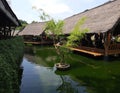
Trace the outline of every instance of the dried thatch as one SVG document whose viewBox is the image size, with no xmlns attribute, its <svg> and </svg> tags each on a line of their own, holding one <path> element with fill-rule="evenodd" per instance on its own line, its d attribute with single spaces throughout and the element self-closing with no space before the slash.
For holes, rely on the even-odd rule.
<svg viewBox="0 0 120 93">
<path fill-rule="evenodd" d="M 37 23 L 32 23 L 26 26 L 23 30 L 23 31 L 20 32 L 19 35 L 34 35 L 34 36 L 42 34 L 44 30 L 45 22 L 41 22 Z"/>
<path fill-rule="evenodd" d="M 112 0 L 114 1 L 110 1 L 102 5 L 89 10 L 87 10 L 83 12 L 70 17 L 65 19 L 64 21 L 65 23 L 64 27 L 64 31 L 67 35 L 67 33 L 69 34 L 73 28 L 80 18 L 85 17 L 86 17 L 86 20 L 84 25 L 83 26 L 84 28 L 88 28 L 90 30 L 89 33 L 93 33 L 106 32 L 113 28 L 116 24 L 120 17 L 120 0 Z"/>
<path fill-rule="evenodd" d="M 104 4 L 89 10 L 87 10 L 83 12 L 72 16 L 65 19 L 64 22 L 65 22 L 64 26 L 63 31 L 65 34 L 69 34 L 71 32 L 75 25 L 78 21 L 80 18 L 85 17 L 86 17 L 86 20 L 82 27 L 84 28 L 88 28 L 90 30 L 89 33 L 94 33 L 105 32 L 109 31 L 115 27 L 118 23 L 119 20 L 120 22 L 120 0 L 112 0 L 114 1 L 110 1 Z M 43 27 L 44 29 L 45 22 L 41 22 L 39 23 L 34 23 L 30 24 L 27 26 L 25 28 L 22 32 L 19 33 L 19 35 L 40 35 L 43 31 Z"/>
</svg>

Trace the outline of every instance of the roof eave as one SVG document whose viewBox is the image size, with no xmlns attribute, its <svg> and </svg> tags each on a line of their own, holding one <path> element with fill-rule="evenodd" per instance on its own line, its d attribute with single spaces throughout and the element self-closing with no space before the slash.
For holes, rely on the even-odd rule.
<svg viewBox="0 0 120 93">
<path fill-rule="evenodd" d="M 14 13 L 13 12 L 11 8 L 9 6 L 6 0 L 1 0 L 0 3 L 0 10 L 13 22 L 14 26 L 20 26 L 21 24 Z"/>
</svg>

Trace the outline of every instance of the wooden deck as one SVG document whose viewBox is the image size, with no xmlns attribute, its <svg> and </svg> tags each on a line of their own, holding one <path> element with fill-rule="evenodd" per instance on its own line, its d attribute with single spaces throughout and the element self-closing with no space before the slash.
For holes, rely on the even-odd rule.
<svg viewBox="0 0 120 93">
<path fill-rule="evenodd" d="M 82 52 L 88 54 L 95 56 L 105 56 L 105 50 L 104 49 L 94 48 L 96 47 L 92 47 L 80 46 L 82 47 L 75 48 L 69 47 L 71 50 L 76 51 Z M 120 54 L 120 44 L 116 44 L 116 45 L 113 46 L 113 45 L 110 46 L 108 51 L 108 55 L 111 55 Z"/>
<path fill-rule="evenodd" d="M 40 45 L 53 44 L 52 42 L 28 42 L 26 41 L 23 43 L 28 44 Z"/>
<path fill-rule="evenodd" d="M 89 54 L 95 56 L 105 56 L 105 50 L 104 49 L 100 49 L 95 47 L 91 47 L 81 46 L 76 48 L 72 47 L 66 47 L 70 49 L 70 50 L 77 51 L 83 53 Z M 117 45 L 112 46 L 114 45 L 111 45 L 108 51 L 108 55 L 113 55 L 120 54 L 120 44 L 115 44 Z M 57 45 L 56 43 L 56 46 L 60 46 L 62 45 Z"/>
<path fill-rule="evenodd" d="M 72 48 L 70 47 L 71 50 L 76 51 L 82 52 L 88 54 L 95 56 L 103 56 L 104 55 L 103 50 L 99 51 L 101 52 L 95 51 L 97 49 L 88 50 L 88 48 L 86 49 L 74 48 Z"/>
<path fill-rule="evenodd" d="M 93 47 L 91 47 L 81 46 L 77 48 L 69 47 L 70 50 L 76 51 L 88 54 L 95 56 L 105 56 L 105 50 L 103 49 L 101 49 Z M 113 45 L 110 46 L 108 51 L 108 55 L 111 55 L 120 54 L 120 44 L 116 44 L 118 45 L 114 45 L 114 48 Z M 40 44 L 43 45 L 41 44 L 45 45 L 49 44 L 53 44 L 53 42 L 47 42 L 49 41 L 45 42 L 23 42 L 26 44 L 37 44 L 35 45 Z M 61 46 L 59 45 L 55 44 L 58 46 Z"/>
</svg>

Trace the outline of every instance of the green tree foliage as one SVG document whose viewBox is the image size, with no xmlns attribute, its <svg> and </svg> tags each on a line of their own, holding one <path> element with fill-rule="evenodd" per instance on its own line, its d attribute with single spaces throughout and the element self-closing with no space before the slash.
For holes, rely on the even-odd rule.
<svg viewBox="0 0 120 93">
<path fill-rule="evenodd" d="M 42 9 L 37 10 L 40 12 L 40 16 L 39 16 L 42 21 L 50 20 L 51 17 L 46 13 L 44 13 L 46 12 Z"/>
<path fill-rule="evenodd" d="M 66 46 L 72 46 L 72 47 L 76 46 L 74 47 L 78 46 L 78 45 L 83 37 L 85 36 L 85 32 L 86 33 L 90 30 L 86 28 L 82 29 L 84 28 L 81 27 L 84 23 L 86 19 L 85 17 L 84 17 L 80 19 L 76 24 L 72 31 L 71 32 L 69 37 L 68 35 L 68 40 Z"/>
<path fill-rule="evenodd" d="M 60 47 L 59 45 L 56 45 L 56 41 L 58 41 L 59 37 L 59 36 L 63 34 L 63 30 L 64 22 L 63 20 L 59 20 L 57 21 L 55 20 L 47 14 L 41 9 L 39 10 L 43 13 L 39 13 L 41 14 L 40 17 L 41 20 L 46 21 L 46 24 L 44 28 L 46 33 L 47 33 L 48 36 L 52 38 L 54 45 L 55 48 L 57 53 L 61 60 L 60 59 L 60 63 L 65 63 L 65 59 L 64 61 L 65 57 L 66 49 L 64 46 Z M 47 20 L 48 19 L 50 20 Z"/>
<path fill-rule="evenodd" d="M 24 28 L 28 23 L 25 21 L 20 19 L 19 22 L 20 20 L 21 26 L 17 27 L 16 30 L 20 30 L 24 29 Z"/>
<path fill-rule="evenodd" d="M 39 12 L 40 16 L 39 16 L 41 20 L 46 22 L 46 24 L 44 28 L 42 29 L 45 29 L 45 33 L 46 32 L 48 36 L 52 37 L 52 38 L 54 42 L 55 45 L 55 40 L 58 39 L 58 36 L 64 33 L 61 31 L 63 31 L 63 27 L 64 23 L 62 20 L 57 20 L 59 21 L 54 20 L 51 16 L 46 13 L 45 12 L 43 9 L 38 9 L 37 11 Z M 36 9 L 36 7 L 33 7 L 33 9 Z"/>
<path fill-rule="evenodd" d="M 29 24 L 25 21 L 20 19 L 19 22 L 20 20 L 21 24 Z"/>
<path fill-rule="evenodd" d="M 51 18 L 44 10 L 40 8 L 41 9 L 38 9 L 34 6 L 31 8 L 37 10 L 37 12 L 38 12 L 40 16 L 39 15 L 40 20 L 45 21 L 49 21 Z"/>
<path fill-rule="evenodd" d="M 50 36 L 52 37 L 54 44 L 56 43 L 55 40 L 58 39 L 59 35 L 63 34 L 63 28 L 64 22 L 62 20 L 56 21 L 53 19 L 51 19 L 51 20 L 47 22 L 45 28 L 46 28 L 45 32 Z"/>
</svg>

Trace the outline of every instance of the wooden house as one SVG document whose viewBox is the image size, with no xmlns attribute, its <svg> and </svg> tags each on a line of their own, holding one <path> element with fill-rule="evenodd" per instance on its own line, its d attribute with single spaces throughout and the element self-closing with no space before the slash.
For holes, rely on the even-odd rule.
<svg viewBox="0 0 120 93">
<path fill-rule="evenodd" d="M 18 33 L 18 35 L 23 36 L 25 43 L 38 44 L 44 44 L 42 43 L 47 44 L 52 43 L 50 38 L 48 37 L 47 36 L 45 32 L 44 25 L 45 27 L 45 22 L 34 22 L 32 23 L 27 25 L 22 31 Z"/>
<path fill-rule="evenodd" d="M 21 25 L 19 21 L 14 13 L 8 4 L 6 0 L 0 0 L 0 39 L 6 39 L 11 37 L 12 35 L 12 31 L 14 31 L 16 27 L 16 26 L 20 26 Z"/>
<path fill-rule="evenodd" d="M 90 32 L 86 33 L 86 36 L 82 41 L 79 47 L 70 49 L 86 53 L 91 54 L 95 56 L 107 55 L 105 56 L 116 54 L 120 54 L 120 43 L 115 40 L 116 37 L 119 37 L 120 33 L 120 0 L 113 0 L 91 9 L 85 10 L 85 11 L 80 13 L 67 18 L 63 21 L 65 22 L 64 28 L 64 32 L 65 34 L 69 34 L 74 27 L 76 23 L 77 23 L 80 18 L 85 17 L 86 17 L 86 20 L 82 27 L 84 28 L 88 28 Z"/>
</svg>

